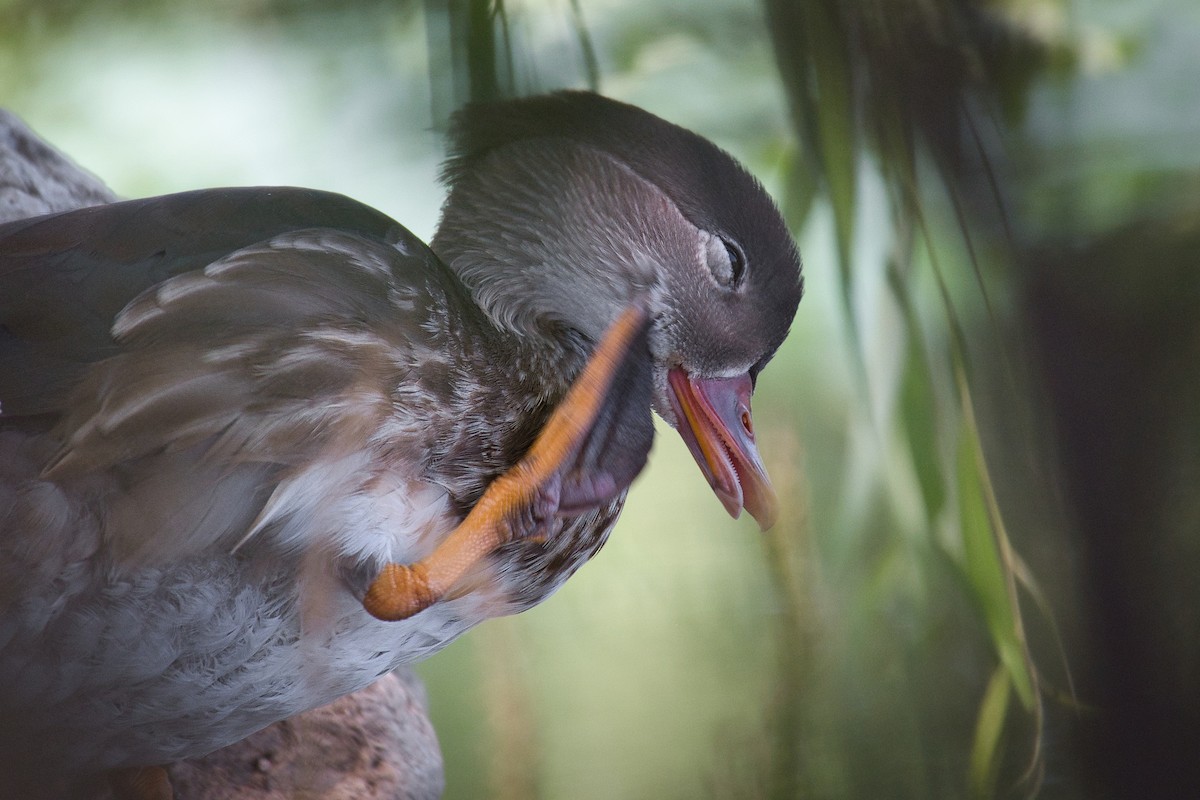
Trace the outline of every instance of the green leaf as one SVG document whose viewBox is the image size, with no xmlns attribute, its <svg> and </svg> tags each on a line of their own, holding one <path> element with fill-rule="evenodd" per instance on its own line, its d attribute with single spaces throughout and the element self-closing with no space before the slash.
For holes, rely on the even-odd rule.
<svg viewBox="0 0 1200 800">
<path fill-rule="evenodd" d="M 913 305 L 906 276 L 909 272 L 908 264 L 900 261 L 911 257 L 911 247 L 897 244 L 898 251 L 889 261 L 887 276 L 889 287 L 903 316 L 908 333 L 906 360 L 900 387 L 900 416 L 925 508 L 927 520 L 932 523 L 944 508 L 946 497 L 946 482 L 938 449 L 937 404 L 933 389 L 934 379 L 930 363 L 923 347 L 922 330 Z"/>
<path fill-rule="evenodd" d="M 850 56 L 849 35 L 834 0 L 820 0 L 808 4 L 806 42 L 811 62 L 809 107 L 815 114 L 815 130 L 817 149 L 833 212 L 838 245 L 842 296 L 850 321 L 854 322 L 852 303 L 852 267 L 857 171 L 857 141 L 854 110 L 855 104 L 854 84 Z"/>
<path fill-rule="evenodd" d="M 980 605 L 1000 661 L 1009 673 L 1022 704 L 1029 710 L 1035 706 L 1035 681 L 1019 616 L 1013 572 L 1008 555 L 1010 551 L 995 502 L 990 480 L 986 469 L 965 379 L 959 369 L 958 377 L 964 405 L 964 419 L 960 435 L 957 462 L 960 525 L 964 551 L 964 568 L 967 580 Z"/>
<path fill-rule="evenodd" d="M 927 520 L 932 523 L 944 508 L 946 497 L 945 482 L 937 446 L 936 405 L 928 362 L 921 351 L 919 338 L 910 334 L 907 358 L 901 386 L 900 411 L 910 454 L 925 508 Z"/>
<path fill-rule="evenodd" d="M 584 19 L 580 0 L 570 0 L 571 20 L 580 49 L 588 87 L 591 91 L 600 92 L 600 71 L 593 41 Z M 511 64 L 511 53 L 509 57 Z"/>
<path fill-rule="evenodd" d="M 968 777 L 971 798 L 988 798 L 994 795 L 1000 759 L 1000 740 L 1006 719 L 1012 683 L 1010 673 L 1001 665 L 993 673 L 985 690 L 977 718 L 970 756 Z"/>
<path fill-rule="evenodd" d="M 812 162 L 801 147 L 795 146 L 788 149 L 783 167 L 784 191 L 781 210 L 790 229 L 795 232 L 800 231 L 806 222 L 819 189 L 819 177 Z"/>
</svg>

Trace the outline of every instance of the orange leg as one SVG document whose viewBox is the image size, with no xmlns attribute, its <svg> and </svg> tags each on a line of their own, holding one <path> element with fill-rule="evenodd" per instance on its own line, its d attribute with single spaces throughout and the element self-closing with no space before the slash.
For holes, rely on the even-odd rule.
<svg viewBox="0 0 1200 800">
<path fill-rule="evenodd" d="M 535 502 L 541 489 L 552 480 L 565 463 L 577 455 L 597 419 L 616 374 L 647 316 L 641 306 L 630 306 L 610 327 L 586 366 L 523 459 L 492 483 L 464 520 L 426 559 L 411 565 L 387 563 L 368 589 L 363 601 L 364 608 L 375 617 L 389 621 L 406 619 L 442 599 L 473 566 L 495 549 L 517 537 L 523 513 Z"/>
</svg>

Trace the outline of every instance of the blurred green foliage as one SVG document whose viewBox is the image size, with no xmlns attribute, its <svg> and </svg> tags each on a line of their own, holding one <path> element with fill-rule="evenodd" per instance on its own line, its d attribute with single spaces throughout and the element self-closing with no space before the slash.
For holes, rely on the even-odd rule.
<svg viewBox="0 0 1200 800">
<path fill-rule="evenodd" d="M 760 382 L 755 400 L 763 448 L 786 509 L 770 535 L 728 521 L 679 442 L 665 429 L 611 544 L 552 600 L 527 615 L 486 625 L 422 666 L 445 753 L 449 797 L 1122 797 L 1189 796 L 1200 711 L 1195 558 L 1200 547 L 1197 280 L 1200 9 L 1186 0 L 1122 3 L 1117 0 L 718 0 L 712 3 L 442 0 L 224 0 L 200 8 L 173 0 L 0 0 L 0 101 L 126 196 L 224 184 L 300 184 L 344 192 L 377 206 L 428 237 L 439 207 L 437 130 L 465 99 L 590 85 L 708 135 L 747 163 L 777 196 L 801 243 L 809 289 L 790 338 Z"/>
</svg>

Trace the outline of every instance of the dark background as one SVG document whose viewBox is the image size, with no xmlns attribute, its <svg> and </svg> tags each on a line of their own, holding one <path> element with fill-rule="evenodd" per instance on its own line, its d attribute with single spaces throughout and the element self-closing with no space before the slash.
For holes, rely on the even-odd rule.
<svg viewBox="0 0 1200 800">
<path fill-rule="evenodd" d="M 464 100 L 589 85 L 703 133 L 743 159 L 785 208 L 805 258 L 808 291 L 788 342 L 760 381 L 755 403 L 762 446 L 786 509 L 771 535 L 727 519 L 676 437 L 662 435 L 611 544 L 554 599 L 522 617 L 489 623 L 422 666 L 447 760 L 448 796 L 453 797 L 1192 797 L 1200 796 L 1200 594 L 1195 577 L 1200 536 L 1200 56 L 1200 6 L 1188 0 L 925 0 L 507 2 L 222 2 L 0 0 L 0 101 L 127 197 L 230 184 L 296 184 L 341 191 L 373 204 L 428 238 L 442 197 L 435 177 L 446 116 Z"/>
</svg>

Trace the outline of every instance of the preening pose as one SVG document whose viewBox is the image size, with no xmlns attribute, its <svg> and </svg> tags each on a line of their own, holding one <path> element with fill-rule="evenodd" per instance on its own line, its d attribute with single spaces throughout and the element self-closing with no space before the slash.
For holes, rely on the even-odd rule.
<svg viewBox="0 0 1200 800">
<path fill-rule="evenodd" d="M 386 216 L 341 196 L 294 188 L 206 190 L 89 208 L 0 225 L 0 749 L 10 761 L 78 773 L 160 764 L 213 751 L 269 724 L 363 687 L 400 664 L 427 656 L 487 617 L 521 611 L 545 599 L 602 546 L 651 447 L 653 409 L 681 434 L 719 499 L 735 517 L 743 507 L 765 527 L 774 519 L 774 497 L 756 449 L 749 405 L 756 378 L 786 335 L 801 295 L 799 255 L 775 206 L 757 182 L 714 144 L 638 109 L 587 93 L 558 94 L 466 109 L 456 118 L 445 175 L 449 191 L 438 230 L 429 248 Z"/>
</svg>

